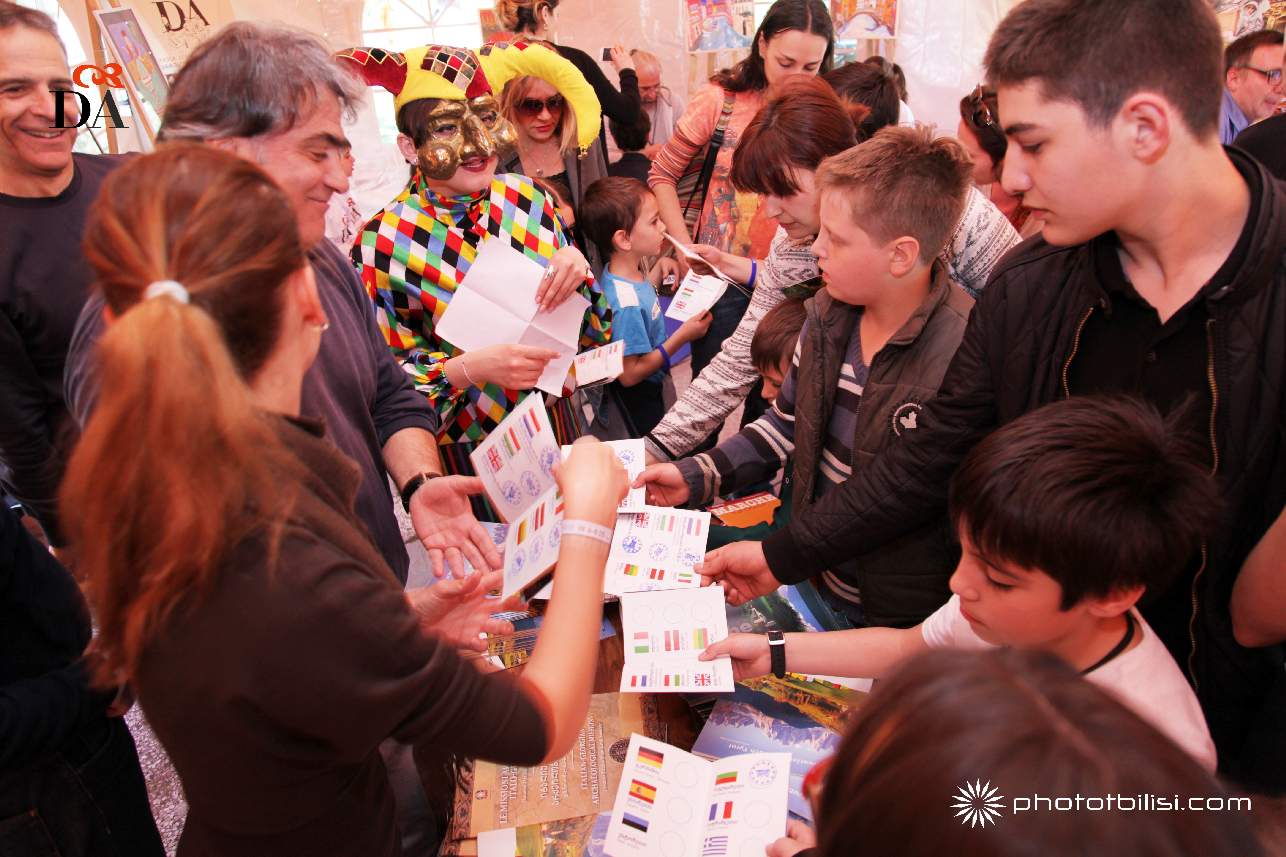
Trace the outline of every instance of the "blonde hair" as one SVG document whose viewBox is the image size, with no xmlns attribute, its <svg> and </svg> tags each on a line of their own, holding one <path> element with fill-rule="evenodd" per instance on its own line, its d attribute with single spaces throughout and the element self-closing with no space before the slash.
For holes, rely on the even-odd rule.
<svg viewBox="0 0 1286 857">
<path fill-rule="evenodd" d="M 517 107 L 529 94 L 536 81 L 545 82 L 540 78 L 529 75 L 515 77 L 505 86 L 501 98 L 501 109 L 506 118 L 519 130 L 520 138 L 522 133 L 522 125 L 519 120 Z M 558 128 L 560 154 L 565 155 L 578 151 L 578 131 L 575 115 L 569 103 L 565 102 Z"/>
<path fill-rule="evenodd" d="M 928 264 L 941 252 L 961 216 L 971 181 L 972 161 L 958 142 L 948 136 L 934 139 L 929 128 L 891 127 L 882 129 L 865 142 L 822 161 L 815 175 L 818 192 L 841 191 L 848 200 L 853 221 L 878 241 L 886 242 L 907 234 L 919 241 L 921 262 Z"/>
<path fill-rule="evenodd" d="M 534 30 L 538 24 L 538 14 L 540 6 L 546 6 L 552 10 L 557 7 L 558 0 L 498 0 L 495 4 L 495 10 L 498 20 L 505 29 L 515 33 L 529 32 Z"/>
<path fill-rule="evenodd" d="M 178 603 L 209 590 L 223 553 L 256 531 L 268 534 L 270 562 L 293 497 L 290 480 L 279 479 L 290 460 L 268 416 L 254 404 L 248 384 L 268 361 L 280 333 L 287 279 L 307 264 L 292 208 L 281 190 L 255 164 L 209 146 L 177 141 L 131 161 L 106 179 L 85 231 L 85 253 L 115 319 L 96 346 L 102 384 L 95 410 L 70 460 L 60 498 L 98 620 L 100 660 L 94 666 L 94 680 L 108 686 L 128 679 Z M 189 302 L 146 295 L 150 283 L 177 280 L 187 292 Z"/>
</svg>

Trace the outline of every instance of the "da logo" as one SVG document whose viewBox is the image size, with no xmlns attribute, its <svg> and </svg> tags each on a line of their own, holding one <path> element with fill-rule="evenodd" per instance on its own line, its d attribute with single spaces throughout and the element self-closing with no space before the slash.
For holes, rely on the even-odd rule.
<svg viewBox="0 0 1286 857">
<path fill-rule="evenodd" d="M 892 427 L 895 433 L 899 437 L 908 432 L 919 428 L 919 421 L 922 404 L 915 402 L 907 402 L 898 407 L 894 412 L 892 419 Z"/>
<path fill-rule="evenodd" d="M 93 112 L 90 100 L 75 90 L 49 90 L 58 97 L 54 101 L 55 117 L 53 128 L 62 129 L 85 126 L 95 129 L 105 113 L 109 114 L 107 120 L 115 129 L 127 128 L 111 90 L 124 88 L 121 65 L 110 63 L 101 67 L 88 64 L 77 66 L 73 73 L 73 82 L 78 86 L 87 87 L 83 76 L 88 72 L 91 85 L 107 87 L 97 113 Z M 68 103 L 67 95 L 77 100 L 76 121 L 68 125 L 67 107 Z"/>
</svg>

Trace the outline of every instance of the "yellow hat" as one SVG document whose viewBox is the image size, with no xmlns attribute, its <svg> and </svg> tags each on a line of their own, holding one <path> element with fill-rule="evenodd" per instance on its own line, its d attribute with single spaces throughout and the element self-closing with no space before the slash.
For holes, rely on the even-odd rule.
<svg viewBox="0 0 1286 857">
<path fill-rule="evenodd" d="M 488 94 L 496 96 L 510 80 L 526 74 L 539 77 L 558 90 L 574 111 L 577 120 L 578 142 L 582 150 L 587 149 L 598 136 L 601 125 L 601 108 L 596 94 L 577 68 L 556 52 L 543 45 L 519 41 L 486 45 L 478 51 L 441 45 L 429 45 L 398 53 L 376 48 L 352 48 L 335 55 L 337 59 L 359 73 L 368 85 L 379 85 L 394 94 L 396 111 L 412 101 L 423 99 L 464 100 Z"/>
</svg>

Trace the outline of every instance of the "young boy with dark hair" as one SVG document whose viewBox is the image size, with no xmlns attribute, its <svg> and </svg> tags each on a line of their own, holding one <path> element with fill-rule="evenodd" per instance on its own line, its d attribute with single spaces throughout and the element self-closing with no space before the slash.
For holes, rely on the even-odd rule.
<svg viewBox="0 0 1286 857">
<path fill-rule="evenodd" d="M 643 149 L 647 146 L 651 129 L 651 123 L 647 113 L 641 111 L 637 120 L 632 123 L 623 123 L 614 118 L 609 119 L 608 127 L 623 157 L 608 166 L 608 172 L 610 176 L 633 178 L 645 183 L 651 168 L 651 160 L 643 153 Z"/>
<path fill-rule="evenodd" d="M 1216 485 L 1181 431 L 1145 403 L 1122 397 L 1078 397 L 1042 407 L 1003 427 L 979 443 L 966 458 L 950 484 L 950 515 L 964 552 L 950 582 L 952 598 L 918 627 L 907 629 L 870 628 L 824 633 L 788 634 L 782 639 L 738 633 L 707 648 L 703 660 L 730 653 L 737 678 L 781 671 L 880 678 L 917 653 L 934 648 L 975 649 L 1005 646 L 1050 652 L 1108 690 L 1213 771 L 1216 754 L 1197 699 L 1163 644 L 1133 607 L 1146 590 L 1166 588 L 1214 528 L 1220 509 Z"/>
<path fill-rule="evenodd" d="M 625 342 L 624 371 L 611 387 L 624 412 L 625 436 L 638 438 L 660 422 L 673 391 L 666 393 L 672 354 L 687 343 L 704 335 L 712 319 L 708 312 L 684 322 L 673 334 L 667 334 L 664 317 L 656 292 L 657 267 L 649 274 L 644 271 L 643 260 L 661 253 L 665 231 L 654 196 L 643 183 L 630 178 L 610 177 L 598 180 L 587 189 L 579 214 L 585 234 L 599 249 L 606 262 L 601 282 L 612 310 L 612 340 Z"/>
<path fill-rule="evenodd" d="M 800 333 L 806 318 L 805 302 L 801 300 L 787 300 L 764 315 L 756 329 L 751 342 L 750 355 L 752 364 L 762 377 L 762 396 L 768 403 L 775 399 L 790 368 L 797 346 Z"/>
<path fill-rule="evenodd" d="M 770 478 L 793 458 L 792 519 L 810 516 L 815 504 L 886 447 L 921 430 L 921 405 L 934 395 L 961 338 L 973 301 L 949 277 L 937 258 L 960 217 L 971 180 L 971 163 L 959 144 L 921 129 L 885 128 L 866 142 L 821 162 L 815 181 L 820 197 L 821 228 L 813 246 L 826 287 L 806 304 L 807 315 L 791 367 L 770 411 L 710 452 L 647 468 L 636 484 L 646 484 L 651 502 L 664 505 L 700 504 Z M 832 606 L 855 623 L 908 627 L 924 619 L 947 598 L 946 582 L 957 557 L 943 518 L 897 544 L 838 562 L 821 575 L 819 590 Z"/>
<path fill-rule="evenodd" d="M 1182 407 L 1184 428 L 1202 443 L 1206 465 L 1218 479 L 1226 520 L 1166 590 L 1152 593 L 1140 608 L 1196 689 L 1220 753 L 1221 771 L 1254 788 L 1286 789 L 1286 654 L 1279 618 L 1286 610 L 1286 589 L 1259 575 L 1241 587 L 1238 570 L 1286 506 L 1286 365 L 1282 348 L 1286 309 L 1286 188 L 1248 155 L 1219 143 L 1219 113 L 1224 71 L 1220 27 L 1207 0 L 1133 0 L 1124 16 L 1116 0 L 1025 0 L 995 30 L 985 57 L 988 82 L 997 89 L 1000 121 L 1009 141 L 1001 182 L 1047 221 L 1042 234 L 1012 251 L 994 270 L 938 395 L 921 416 L 925 428 L 883 454 L 764 542 L 734 543 L 708 555 L 702 573 L 739 602 L 904 537 L 945 510 L 947 480 L 973 445 L 991 431 L 1046 403 L 1078 394 L 1123 392 L 1137 395 L 1168 414 Z M 1230 609 L 1230 591 L 1245 587 L 1244 609 Z"/>
</svg>

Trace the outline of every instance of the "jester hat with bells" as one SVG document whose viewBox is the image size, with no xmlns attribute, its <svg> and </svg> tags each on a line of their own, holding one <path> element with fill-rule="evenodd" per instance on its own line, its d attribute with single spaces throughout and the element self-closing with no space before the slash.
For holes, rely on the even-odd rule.
<svg viewBox="0 0 1286 857">
<path fill-rule="evenodd" d="M 393 94 L 396 111 L 422 98 L 463 103 L 463 110 L 447 107 L 440 122 L 454 126 L 454 132 L 417 141 L 421 168 L 430 179 L 449 180 L 461 162 L 473 156 L 504 156 L 516 143 L 516 130 L 499 112 L 496 96 L 512 78 L 527 75 L 539 77 L 560 92 L 575 113 L 581 158 L 599 134 L 601 123 L 600 103 L 591 86 L 573 64 L 544 45 L 520 41 L 489 44 L 476 51 L 441 45 L 430 45 L 398 53 L 376 48 L 352 48 L 336 54 L 336 59 L 360 75 L 368 85 L 380 85 Z"/>
</svg>

